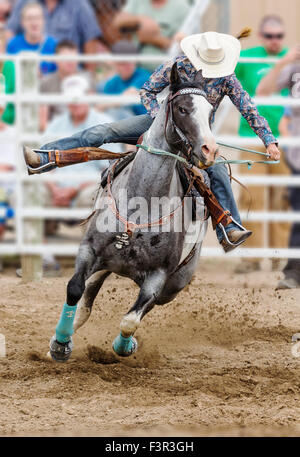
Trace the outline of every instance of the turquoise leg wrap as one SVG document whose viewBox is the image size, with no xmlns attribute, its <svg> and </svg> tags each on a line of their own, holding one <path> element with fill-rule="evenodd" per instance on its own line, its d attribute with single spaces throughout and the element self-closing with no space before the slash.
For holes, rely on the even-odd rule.
<svg viewBox="0 0 300 457">
<path fill-rule="evenodd" d="M 121 332 L 116 338 L 114 341 L 113 346 L 114 351 L 118 354 L 123 355 L 121 354 L 131 353 L 133 344 L 132 339 L 133 337 L 131 336 L 127 337 L 127 338 L 122 336 Z"/>
<path fill-rule="evenodd" d="M 65 343 L 70 341 L 71 337 L 74 332 L 73 326 L 73 322 L 75 317 L 77 306 L 69 306 L 66 302 L 63 306 L 63 309 L 61 314 L 60 319 L 56 327 L 56 340 L 61 343 Z"/>
</svg>

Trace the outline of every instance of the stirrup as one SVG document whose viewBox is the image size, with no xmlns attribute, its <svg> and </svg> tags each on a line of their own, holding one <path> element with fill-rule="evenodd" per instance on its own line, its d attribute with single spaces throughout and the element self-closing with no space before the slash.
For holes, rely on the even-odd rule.
<svg viewBox="0 0 300 457">
<path fill-rule="evenodd" d="M 220 222 L 218 225 L 218 226 L 222 231 L 225 239 L 228 244 L 232 246 L 237 247 L 245 242 L 247 240 L 242 240 L 238 242 L 234 243 L 230 241 L 227 235 L 227 233 L 224 227 Z M 242 231 L 247 231 L 247 229 L 240 224 L 231 216 L 232 222 L 238 226 Z"/>
<path fill-rule="evenodd" d="M 56 166 L 56 163 L 54 162 L 50 162 L 46 164 L 36 168 L 34 168 L 28 165 L 25 166 L 27 166 L 27 170 L 31 173 L 29 174 L 37 174 L 52 167 L 52 166 Z"/>
<path fill-rule="evenodd" d="M 56 163 L 54 162 L 48 162 L 47 164 L 34 168 L 27 164 L 26 165 L 28 170 L 30 174 L 39 174 L 39 173 L 52 167 L 52 166 L 56 166 Z M 47 153 L 54 151 L 52 150 L 46 150 L 34 149 L 32 150 L 36 153 L 44 153 L 49 154 Z"/>
</svg>

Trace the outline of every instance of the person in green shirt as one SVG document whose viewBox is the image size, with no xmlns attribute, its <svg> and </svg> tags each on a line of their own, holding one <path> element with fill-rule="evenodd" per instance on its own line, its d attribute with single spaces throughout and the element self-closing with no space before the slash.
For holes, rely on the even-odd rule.
<svg viewBox="0 0 300 457">
<path fill-rule="evenodd" d="M 4 77 L 5 85 L 5 93 L 8 94 L 13 94 L 15 91 L 15 70 L 14 63 L 10 61 L 6 61 L 3 66 L 2 73 Z M 1 118 L 2 122 L 6 123 L 7 124 L 14 124 L 15 118 L 15 109 L 13 104 L 12 103 L 8 103 L 5 108 Z"/>
<path fill-rule="evenodd" d="M 240 57 L 255 58 L 282 57 L 288 53 L 288 48 L 284 46 L 285 28 L 283 21 L 279 16 L 273 15 L 269 15 L 262 18 L 259 27 L 259 38 L 262 45 L 241 51 Z M 283 211 L 287 206 L 284 188 L 266 188 L 255 186 L 251 186 L 251 190 L 252 202 L 251 209 L 257 211 L 270 210 Z M 272 63 L 244 63 L 240 62 L 237 66 L 235 72 L 243 87 L 247 91 L 251 97 L 257 96 L 257 89 L 261 80 L 267 75 L 274 66 Z M 269 247 L 278 248 L 287 246 L 290 227 L 287 223 L 270 223 L 268 226 L 269 231 L 268 235 L 269 243 Z M 275 137 L 279 135 L 279 124 L 284 111 L 284 107 L 278 106 L 267 106 L 258 106 L 259 114 L 266 118 Z M 247 241 L 247 247 L 264 247 L 264 233 L 262 223 L 252 222 L 248 224 L 253 233 L 251 240 Z M 289 170 L 282 160 L 280 165 L 256 165 L 253 169 L 252 174 L 289 174 Z M 245 273 L 261 269 L 259 259 L 243 259 L 236 269 L 236 273 Z M 239 135 L 245 137 L 253 137 L 256 135 L 249 126 L 245 119 L 241 118 L 239 129 Z M 239 204 L 240 208 L 247 210 L 249 205 L 249 197 L 245 191 L 241 189 Z M 284 89 L 276 95 L 288 96 L 288 89 Z M 258 146 L 250 142 L 248 146 L 259 150 Z M 278 261 L 273 261 L 273 269 L 278 268 Z M 240 173 L 250 173 L 246 170 L 241 168 Z M 266 194 L 270 191 L 270 195 Z"/>
<path fill-rule="evenodd" d="M 241 51 L 240 57 L 247 58 L 257 58 L 282 57 L 287 54 L 288 48 L 283 46 L 285 31 L 283 23 L 280 17 L 274 16 L 266 16 L 261 20 L 259 35 L 262 45 Z M 269 72 L 273 68 L 274 64 L 268 63 L 239 63 L 236 68 L 235 74 L 242 84 L 244 89 L 248 92 L 251 97 L 256 96 L 256 90 L 260 82 Z M 274 135 L 278 137 L 279 133 L 278 127 L 280 120 L 283 114 L 284 108 L 279 106 L 258 106 L 259 114 L 266 118 Z M 255 136 L 255 134 L 243 117 L 241 119 L 239 131 L 239 135 L 244 136 Z M 288 90 L 284 89 L 277 95 L 288 96 Z"/>
</svg>

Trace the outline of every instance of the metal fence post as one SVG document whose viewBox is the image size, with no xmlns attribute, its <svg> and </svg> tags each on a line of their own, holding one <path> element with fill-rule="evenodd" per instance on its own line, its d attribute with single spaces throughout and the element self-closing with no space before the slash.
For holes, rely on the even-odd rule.
<svg viewBox="0 0 300 457">
<path fill-rule="evenodd" d="M 37 60 L 34 58 L 31 60 L 20 60 L 20 88 L 23 93 L 32 94 L 33 103 L 25 103 L 21 105 L 19 124 L 22 132 L 34 134 L 38 133 L 39 127 L 39 106 L 35 101 L 38 91 L 38 75 L 39 65 Z M 22 269 L 22 278 L 23 282 L 38 281 L 42 279 L 42 259 L 40 255 L 22 255 L 21 261 Z M 44 225 L 42 220 L 35 219 L 23 219 L 23 244 L 41 244 L 43 240 L 43 233 Z M 29 183 L 23 183 L 23 206 L 36 207 L 42 206 L 42 202 L 40 188 L 41 184 L 33 181 Z"/>
</svg>

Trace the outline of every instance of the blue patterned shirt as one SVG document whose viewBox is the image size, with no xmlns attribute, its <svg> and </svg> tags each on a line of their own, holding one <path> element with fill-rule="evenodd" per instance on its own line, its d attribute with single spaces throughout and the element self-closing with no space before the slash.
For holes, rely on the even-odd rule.
<svg viewBox="0 0 300 457">
<path fill-rule="evenodd" d="M 247 121 L 252 129 L 259 137 L 267 148 L 268 144 L 278 143 L 272 132 L 266 119 L 260 115 L 253 101 L 249 95 L 243 88 L 235 74 L 232 74 L 228 76 L 219 78 L 206 78 L 198 76 L 199 86 L 207 95 L 207 99 L 213 107 L 212 123 L 216 111 L 224 97 L 227 95 L 242 115 Z M 197 73 L 196 69 L 190 62 L 186 56 L 182 55 L 158 67 L 141 89 L 140 93 L 142 102 L 146 109 L 153 119 L 156 116 L 159 109 L 159 104 L 157 99 L 157 95 L 170 84 L 170 77 L 172 66 L 176 61 L 179 74 L 184 82 L 193 81 Z"/>
</svg>

